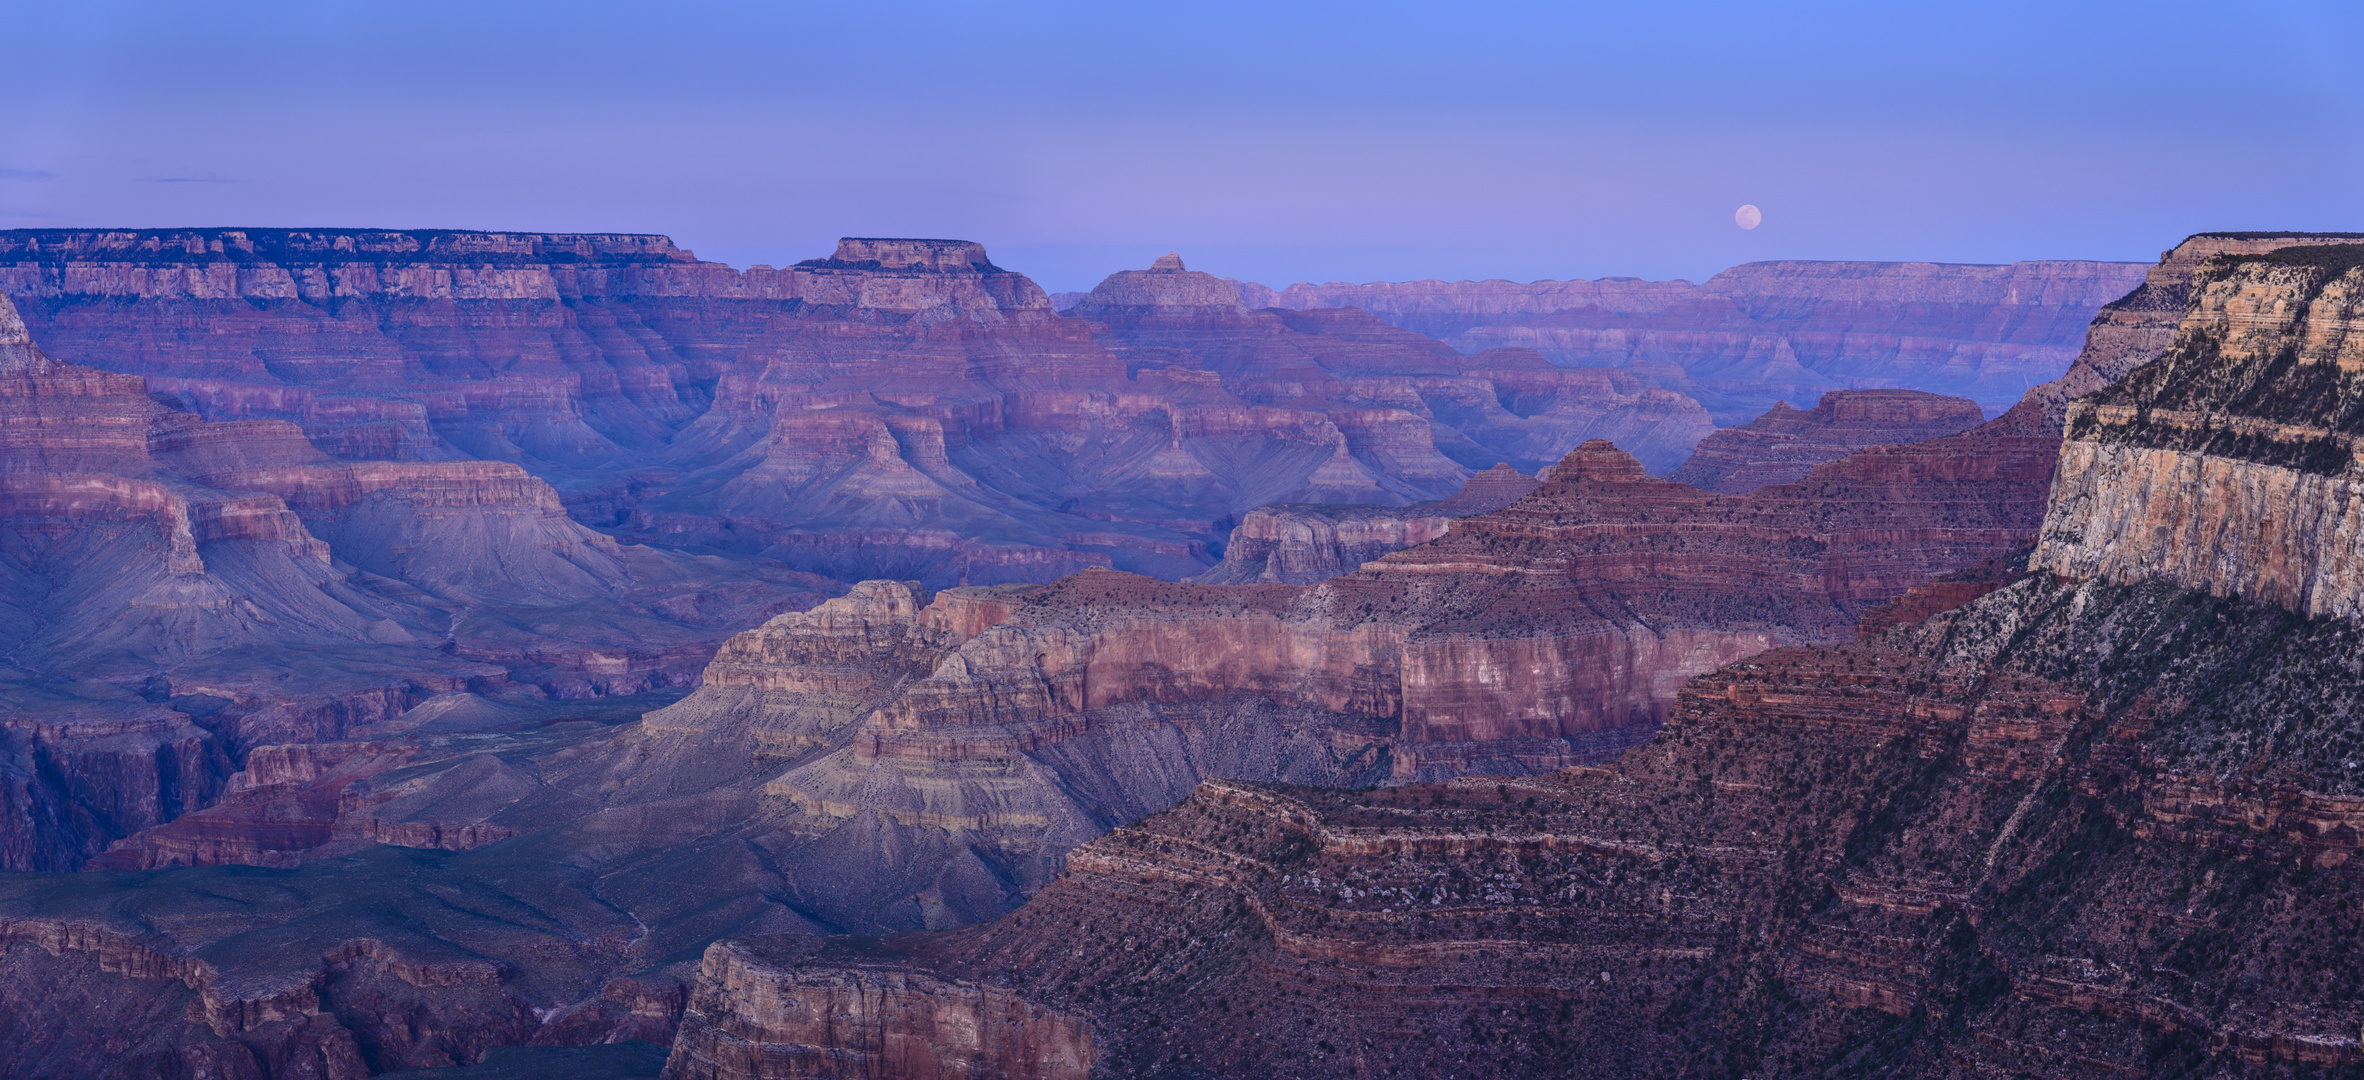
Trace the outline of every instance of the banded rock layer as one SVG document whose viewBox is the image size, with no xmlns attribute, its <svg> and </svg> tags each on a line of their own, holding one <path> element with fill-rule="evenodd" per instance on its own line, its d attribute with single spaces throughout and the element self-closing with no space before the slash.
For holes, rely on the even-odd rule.
<svg viewBox="0 0 2364 1080">
<path fill-rule="evenodd" d="M 2125 582 L 2158 576 L 2188 588 L 2262 600 L 2314 615 L 2355 617 L 2364 611 L 2364 492 L 2354 451 L 2364 418 L 2364 244 L 2291 247 L 2267 255 L 2221 255 L 2198 267 L 2190 287 L 2190 306 L 2166 355 L 2098 393 L 2070 404 L 2054 514 L 2049 520 L 2036 564 L 2066 575 Z"/>
<path fill-rule="evenodd" d="M 964 981 L 1090 1028 L 1100 1076 L 1831 1076 L 2332 1076 L 2364 1068 L 2358 932 L 2364 905 L 2364 643 L 2336 529 L 2309 528 L 2308 494 L 2346 469 L 2350 292 L 2364 249 L 2327 246 L 2218 258 L 2196 267 L 2185 325 L 2166 354 L 2071 409 L 2072 429 L 2036 556 L 2080 570 L 2082 579 L 1988 563 L 1873 610 L 1853 644 L 1772 649 L 1690 681 L 1655 739 L 1605 767 L 1349 793 L 1213 781 L 1175 809 L 1079 848 L 1061 878 L 1013 915 L 971 929 L 894 939 L 769 975 L 822 984 L 848 970 Z M 685 1028 L 684 1047 L 719 1018 L 747 1026 L 766 1004 L 700 987 L 710 1005 Z M 2113 453 L 2177 458 L 2150 470 L 2113 469 Z M 2223 538 L 2212 560 L 2184 557 L 2190 538 Z M 1997 424 L 2042 418 L 2034 397 Z"/>
<path fill-rule="evenodd" d="M 932 585 L 1048 580 L 1093 564 L 1181 578 L 1207 569 L 1238 514 L 1279 500 L 1400 504 L 1442 497 L 1498 459 L 1537 469 L 1586 437 L 1624 437 L 1672 468 L 1710 424 L 1692 400 L 1610 372 L 1563 372 L 1525 350 L 1473 357 L 1351 312 L 1284 317 L 1198 304 L 1179 266 L 1118 279 L 1102 307 L 1114 323 L 1060 317 L 1035 285 L 967 241 L 846 238 L 830 257 L 743 271 L 698 260 L 660 236 L 221 229 L 0 232 L 0 283 L 51 352 L 72 361 L 149 378 L 150 389 L 211 420 L 282 419 L 333 458 L 508 461 L 552 485 L 573 518 L 623 539 L 770 561 L 839 578 L 918 578 Z"/>
<path fill-rule="evenodd" d="M 1541 482 L 1503 463 L 1473 476 L 1463 490 L 1446 499 L 1396 508 L 1305 504 L 1278 504 L 1251 510 L 1231 532 L 1222 563 L 1191 580 L 1201 584 L 1244 584 L 1262 582 L 1313 584 L 1344 574 L 1393 551 L 1417 545 L 1444 535 L 1453 519 L 1502 509 L 1533 491 Z"/>
<path fill-rule="evenodd" d="M 214 801 L 249 749 L 266 743 L 345 738 L 442 691 L 504 689 L 535 698 L 642 692 L 692 682 L 727 625 L 821 597 L 829 583 L 622 545 L 567 518 L 551 488 L 510 463 L 478 461 L 341 462 L 318 450 L 292 423 L 270 420 L 210 422 L 152 401 L 141 378 L 56 361 L 35 347 L 6 300 L 0 300 L 0 632 L 11 642 L 0 675 L 1 866 L 68 870 L 112 842 Z"/>
<path fill-rule="evenodd" d="M 1012 916 L 961 931 L 899 938 L 758 969 L 788 987 L 901 973 L 1008 995 L 1092 1031 L 1098 1076 L 1300 1076 L 1822 1076 L 1839 1069 L 1916 1076 L 2328 1076 L 2359 1067 L 2359 790 L 2345 763 L 2361 750 L 2352 694 L 2364 651 L 2354 624 L 2152 586 L 2075 585 L 2037 574 L 1923 621 L 1839 647 L 1777 649 L 1693 681 L 1659 737 L 1610 765 L 1524 780 L 1477 778 L 1356 793 L 1210 781 L 1181 806 L 1078 849 L 1061 879 Z M 768 1003 L 705 979 L 671 1075 L 740 1078 L 854 1073 L 688 1070 L 707 1024 L 761 1025 Z M 805 1031 L 796 1052 L 817 1058 L 830 1044 Z M 1009 1058 L 996 1075 L 1051 1075 Z"/>
<path fill-rule="evenodd" d="M 1899 390 L 1830 391 L 1813 409 L 1797 410 L 1781 403 L 1746 425 L 1720 429 L 1701 442 L 1693 456 L 1666 478 L 1710 491 L 1736 493 L 1803 478 L 1816 465 L 1873 446 L 1921 441 L 1960 433 L 1978 425 L 1984 419 L 1977 404 L 1966 399 Z"/>
</svg>

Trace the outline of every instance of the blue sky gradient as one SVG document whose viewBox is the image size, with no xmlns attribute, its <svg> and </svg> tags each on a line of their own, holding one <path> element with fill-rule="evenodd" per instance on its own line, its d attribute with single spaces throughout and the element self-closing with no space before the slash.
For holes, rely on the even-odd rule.
<svg viewBox="0 0 2364 1080">
<path fill-rule="evenodd" d="M 2147 260 L 2187 233 L 2210 229 L 2364 229 L 2364 8 L 2350 0 L 2254 0 L 2248 3 L 1743 3 L 1171 4 L 973 2 L 747 3 L 0 3 L 11 63 L 0 68 L 0 227 L 299 225 L 665 232 L 708 259 L 779 264 L 825 253 L 839 234 L 950 236 L 985 241 L 999 263 L 1063 290 L 1178 248 L 1194 267 L 1264 281 L 1705 275 L 1751 258 L 1849 258 L 1991 262 L 2050 256 Z M 1762 228 L 1739 231 L 1730 215 L 1743 202 L 1764 208 Z"/>
</svg>

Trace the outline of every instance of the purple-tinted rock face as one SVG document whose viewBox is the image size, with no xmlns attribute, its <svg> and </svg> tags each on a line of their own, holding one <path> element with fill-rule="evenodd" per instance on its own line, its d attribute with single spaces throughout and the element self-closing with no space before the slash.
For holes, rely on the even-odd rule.
<svg viewBox="0 0 2364 1080">
<path fill-rule="evenodd" d="M 1586 437 L 1614 437 L 1662 469 L 1678 464 L 1710 424 L 1694 401 L 1612 372 L 1565 372 L 1520 349 L 1471 356 L 1354 313 L 1251 314 L 1220 280 L 1183 269 L 1179 257 L 1111 277 L 1071 319 L 1054 313 L 1042 291 L 968 241 L 846 238 L 829 258 L 743 271 L 697 260 L 662 237 L 329 230 L 0 232 L 0 282 L 51 354 L 149 380 L 147 389 L 209 419 L 283 419 L 336 459 L 509 461 L 549 483 L 574 519 L 630 541 L 763 558 L 840 578 L 915 577 L 936 585 L 1049 579 L 1095 564 L 1175 577 L 1202 572 L 1238 515 L 1276 500 L 1397 505 L 1445 496 L 1496 460 L 1536 469 Z"/>
<path fill-rule="evenodd" d="M 1977 404 L 1966 399 L 1902 390 L 1830 391 L 1813 409 L 1797 410 L 1780 403 L 1747 425 L 1720 429 L 1703 441 L 1686 464 L 1667 474 L 1667 479 L 1712 491 L 1735 494 L 1804 478 L 1814 466 L 1872 446 L 1918 442 L 1959 433 L 1978 425 L 1984 419 Z"/>
<path fill-rule="evenodd" d="M 2072 377 L 1970 431 L 1855 450 L 1791 481 L 1722 494 L 1652 476 L 1699 406 L 1610 368 L 1555 368 L 1522 348 L 1466 355 L 1355 310 L 1258 310 L 1173 257 L 1112 278 L 1070 317 L 965 241 L 860 239 L 787 270 L 714 268 L 652 236 L 223 231 L 10 234 L 0 273 L 33 331 L 0 311 L 0 865 L 87 873 L 0 873 L 0 1074 L 347 1077 L 481 1061 L 489 1050 L 671 1042 L 670 1076 L 1379 1075 L 1493 1063 L 1499 1075 L 1765 1074 L 2038 1075 L 2355 1066 L 2354 851 L 2364 785 L 2348 767 L 2357 651 L 2337 548 L 2220 517 L 2241 498 L 2336 510 L 2337 377 L 2361 287 L 2346 249 L 2235 267 L 2188 245 L 2102 320 Z M 1721 480 L 1873 437 L 1972 421 L 1966 401 L 1857 389 L 1731 433 Z M 2038 559 L 2097 580 L 2028 575 L 2015 559 L 2044 518 L 2069 391 L 2139 364 L 2174 340 L 2166 365 L 2068 411 L 2087 454 L 2210 457 L 2081 469 Z M 1242 585 L 1179 583 L 1102 564 L 1189 570 L 1229 522 Z M 2219 425 L 2222 360 L 2288 391 Z M 51 358 L 34 345 L 52 331 L 81 351 L 116 349 L 147 377 Z M 780 565 L 915 572 L 846 586 Z M 1362 498 L 1367 507 L 1252 507 L 1273 498 Z M 2139 530 L 2160 559 L 2108 561 Z"/>
</svg>

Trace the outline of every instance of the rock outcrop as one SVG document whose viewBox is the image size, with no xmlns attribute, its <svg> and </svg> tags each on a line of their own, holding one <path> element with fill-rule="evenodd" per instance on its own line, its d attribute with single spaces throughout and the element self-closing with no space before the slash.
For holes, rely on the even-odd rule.
<svg viewBox="0 0 2364 1080">
<path fill-rule="evenodd" d="M 1984 418 L 1976 402 L 1907 390 L 1856 390 L 1827 392 L 1813 409 L 1795 410 L 1778 401 L 1770 411 L 1745 425 L 1720 429 L 1702 441 L 1690 459 L 1666 476 L 1670 480 L 1715 492 L 1740 493 L 1804 478 L 1814 466 L 1872 446 L 1915 442 L 1956 434 L 1978 426 Z"/>
<path fill-rule="evenodd" d="M 1501 462 L 1473 476 L 1461 491 L 1445 499 L 1400 507 L 1306 504 L 1279 504 L 1251 510 L 1232 531 L 1220 564 L 1192 580 L 1200 584 L 1246 584 L 1262 582 L 1313 584 L 1350 572 L 1378 557 L 1443 536 L 1453 519 L 1502 509 L 1533 491 L 1541 482 Z"/>
<path fill-rule="evenodd" d="M 795 967 L 809 961 L 793 938 L 787 950 L 740 943 L 717 945 L 708 951 L 664 1080 L 888 1076 L 918 1080 L 1086 1080 L 1095 1065 L 1091 1033 L 1079 1020 L 1034 1006 L 1012 993 L 913 975 L 882 966 L 876 973 L 835 967 L 819 979 L 798 977 Z"/>
<path fill-rule="evenodd" d="M 2260 600 L 2316 616 L 2364 616 L 2364 479 L 2355 450 L 2364 431 L 2364 244 L 2292 247 L 2261 255 L 2221 255 L 2199 265 L 2191 278 L 2187 311 L 2164 357 L 2066 408 L 2069 440 L 2062 449 L 2055 499 L 2035 565 L 2067 576 L 2125 582 L 2162 578 L 2182 587 Z"/>
<path fill-rule="evenodd" d="M 170 686 L 38 683 L 51 702 L 206 735 L 226 717 L 244 740 L 206 804 L 116 844 L 87 875 L 1 874 L 3 1072 L 75 1076 L 134 1061 L 159 1073 L 392 1070 L 478 1061 L 494 1047 L 678 1041 L 681 1075 L 761 1075 L 764 1069 L 1207 1075 L 1661 1070 L 1676 1062 L 1775 1076 L 1857 1067 L 1944 1076 L 2076 1067 L 2195 1060 L 2197 1070 L 2347 1062 L 2350 987 L 2312 975 L 2317 941 L 2354 941 L 2345 875 L 2355 703 L 2314 689 L 2356 681 L 2352 623 L 2147 584 L 1997 573 L 1992 561 L 2033 538 L 2059 440 L 2038 402 L 1961 435 L 1859 451 L 1792 482 L 1726 496 L 1660 480 L 1605 441 L 1569 451 L 1518 501 L 1319 585 L 1193 586 L 1098 569 L 1039 586 L 874 581 L 726 642 L 688 698 L 593 709 L 526 693 L 495 663 L 461 681 L 388 690 L 338 715 Z M 1037 309 L 975 254 L 929 243 L 806 268 L 845 287 L 868 273 L 950 274 L 1013 323 Z M 1223 373 L 1164 355 L 1149 381 L 1229 394 Z M 1112 365 L 1131 365 L 1117 322 L 1067 320 Z M 238 519 L 240 541 L 311 550 L 259 512 Z M 276 495 L 314 544 L 337 515 Z M 156 454 L 145 437 L 85 439 L 93 454 Z M 884 471 L 917 426 L 862 451 Z M 183 758 L 141 751 L 156 776 L 188 776 Z M 931 325 L 980 335 L 981 318 L 939 311 Z M 808 1023 L 805 988 L 848 1024 Z M 1932 574 L 1984 561 L 1975 573 L 1914 593 Z M 166 489 L 213 491 L 154 466 Z M 11 781 L 60 771 L 37 755 Z M 163 531 L 143 558 L 179 558 Z M 192 538 L 209 575 L 229 564 Z M 423 605 L 389 577 L 376 593 Z"/>
<path fill-rule="evenodd" d="M 2037 260 L 2006 265 L 1781 261 L 1743 264 L 1701 283 L 1610 278 L 1595 281 L 1339 283 L 1293 285 L 1278 291 L 1238 282 L 1262 306 L 1310 309 L 1350 306 L 1470 352 L 1499 347 L 1530 347 L 1559 364 L 1622 367 L 1654 384 L 1685 390 L 1705 403 L 1721 425 L 1741 424 L 1780 400 L 1807 401 L 1836 388 L 1900 388 L 1973 398 L 1991 414 L 2010 407 L 2030 386 L 2057 377 L 2076 355 L 2095 310 L 2142 283 L 2143 264 Z"/>
</svg>

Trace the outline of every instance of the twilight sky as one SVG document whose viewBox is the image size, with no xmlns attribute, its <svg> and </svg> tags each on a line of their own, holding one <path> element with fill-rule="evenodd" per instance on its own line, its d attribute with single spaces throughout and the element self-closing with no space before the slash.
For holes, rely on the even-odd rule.
<svg viewBox="0 0 2364 1080">
<path fill-rule="evenodd" d="M 2364 6 L 2347 0 L 1766 3 L 1356 3 L 696 2 L 107 3 L 0 0 L 0 228 L 200 225 L 367 226 L 666 233 L 710 260 L 780 264 L 827 253 L 838 235 L 939 236 L 983 240 L 999 264 L 1068 290 L 1178 248 L 1194 268 L 1263 281 L 1705 276 L 1762 257 L 1989 261 L 2057 257 L 2149 260 L 2188 232 L 2217 229 L 2364 230 Z M 1763 226 L 1742 232 L 1731 215 L 1744 202 L 1763 208 Z"/>
</svg>

